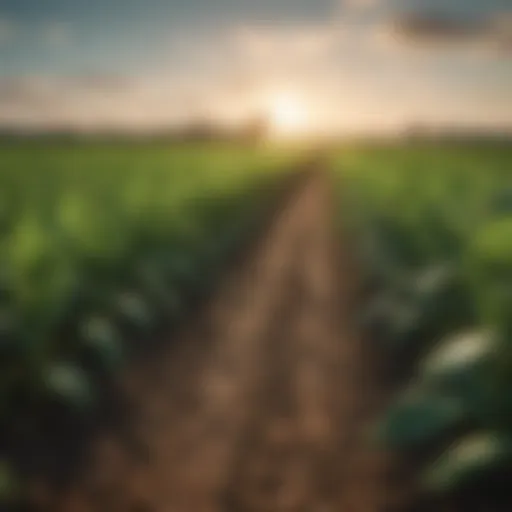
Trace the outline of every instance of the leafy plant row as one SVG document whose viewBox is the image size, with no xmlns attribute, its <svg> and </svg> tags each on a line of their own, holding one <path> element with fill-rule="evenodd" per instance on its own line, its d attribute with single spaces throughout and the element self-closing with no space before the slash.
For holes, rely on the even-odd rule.
<svg viewBox="0 0 512 512">
<path fill-rule="evenodd" d="M 5 460 L 0 466 L 0 499 L 16 493 L 16 477 L 8 461 L 17 456 L 12 440 L 23 431 L 25 438 L 41 435 L 41 420 L 49 415 L 88 419 L 109 384 L 131 354 L 142 350 L 159 327 L 178 322 L 184 313 L 215 282 L 229 256 L 253 235 L 278 190 L 279 175 L 289 158 L 283 152 L 215 147 L 74 147 L 30 146 L 2 148 L 0 171 L 0 435 L 0 452 Z"/>
<path fill-rule="evenodd" d="M 344 211 L 353 221 L 350 225 L 359 241 L 359 255 L 368 291 L 368 302 L 360 320 L 374 343 L 382 344 L 393 374 L 402 389 L 377 427 L 377 438 L 389 447 L 401 451 L 420 467 L 420 482 L 424 490 L 440 495 L 465 493 L 475 488 L 493 488 L 493 498 L 507 494 L 507 477 L 512 465 L 512 150 L 508 148 L 453 148 L 445 147 L 401 147 L 347 151 L 338 164 L 343 169 Z"/>
</svg>

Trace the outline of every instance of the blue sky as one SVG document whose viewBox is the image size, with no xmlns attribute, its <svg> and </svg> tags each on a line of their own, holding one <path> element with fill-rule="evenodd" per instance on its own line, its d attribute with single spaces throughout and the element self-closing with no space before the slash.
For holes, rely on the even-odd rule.
<svg viewBox="0 0 512 512">
<path fill-rule="evenodd" d="M 77 123 L 92 126 L 97 122 L 141 126 L 178 122 L 197 115 L 238 118 L 267 108 L 273 94 L 293 94 L 310 111 L 316 127 L 344 128 L 394 124 L 416 120 L 433 122 L 512 125 L 512 10 L 508 0 L 415 0 L 87 0 L 0 0 L 0 123 Z"/>
</svg>

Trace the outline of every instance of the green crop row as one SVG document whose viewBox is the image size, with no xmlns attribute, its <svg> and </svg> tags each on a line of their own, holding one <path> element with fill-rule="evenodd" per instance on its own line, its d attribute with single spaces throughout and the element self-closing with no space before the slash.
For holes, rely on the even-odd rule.
<svg viewBox="0 0 512 512">
<path fill-rule="evenodd" d="M 361 317 L 361 322 L 373 343 L 380 345 L 391 364 L 391 372 L 402 390 L 377 427 L 377 437 L 389 447 L 402 451 L 420 466 L 423 489 L 442 494 L 468 490 L 472 485 L 496 483 L 512 466 L 512 148 L 503 147 L 405 146 L 352 148 L 339 153 L 335 163 L 340 175 L 341 213 L 345 227 L 354 239 L 367 293 L 367 302 Z"/>
<path fill-rule="evenodd" d="M 37 414 L 52 407 L 66 414 L 89 415 L 108 380 L 119 370 L 131 352 L 143 349 L 157 328 L 179 320 L 186 308 L 209 288 L 223 268 L 227 257 L 253 234 L 278 190 L 278 183 L 291 160 L 287 151 L 207 146 L 166 147 L 162 144 L 133 147 L 108 145 L 67 145 L 29 143 L 0 147 L 0 413 L 1 453 L 9 455 L 9 438 L 20 431 L 38 431 Z M 0 495 L 14 489 L 8 469 L 0 465 Z"/>
</svg>

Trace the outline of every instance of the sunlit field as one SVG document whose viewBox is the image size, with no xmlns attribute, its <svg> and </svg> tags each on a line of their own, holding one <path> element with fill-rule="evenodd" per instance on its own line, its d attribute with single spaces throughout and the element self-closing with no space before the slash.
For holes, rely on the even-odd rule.
<svg viewBox="0 0 512 512">
<path fill-rule="evenodd" d="M 333 403 L 352 393 L 357 408 L 366 402 L 358 380 L 351 381 L 348 373 L 307 357 L 302 364 L 295 322 L 306 321 L 327 328 L 322 311 L 338 313 L 337 295 L 327 295 L 318 311 L 308 301 L 308 285 L 322 296 L 321 281 L 308 283 L 308 276 L 325 276 L 331 291 L 337 269 L 329 268 L 329 259 L 321 259 L 322 233 L 332 233 L 356 265 L 355 278 L 364 300 L 349 296 L 347 301 L 358 305 L 350 318 L 386 371 L 383 379 L 395 390 L 388 406 L 367 424 L 349 422 L 358 415 L 342 414 L 339 427 L 370 433 L 367 442 L 402 455 L 418 475 L 419 489 L 433 496 L 467 495 L 474 485 L 500 484 L 512 462 L 511 348 L 512 268 L 512 149 L 507 145 L 404 142 L 353 143 L 316 150 L 308 165 L 306 143 L 285 143 L 280 136 L 264 144 L 214 143 L 16 141 L 0 145 L 0 430 L 7 442 L 0 445 L 0 501 L 23 502 L 35 471 L 20 464 L 23 442 L 44 438 L 56 425 L 71 425 L 69 435 L 92 421 L 130 363 L 137 366 L 156 341 L 180 345 L 178 327 L 194 322 L 204 300 L 215 297 L 227 273 L 239 266 L 238 258 L 275 225 L 274 257 L 255 255 L 257 267 L 273 269 L 274 274 L 246 277 L 248 319 L 267 307 L 273 321 L 259 319 L 253 350 L 264 357 L 279 383 L 287 371 L 296 389 L 309 393 L 308 383 L 290 369 L 294 365 L 317 365 Z M 226 326 L 212 339 L 220 362 L 227 342 L 244 343 L 243 335 L 236 334 L 244 301 L 236 298 L 225 306 Z M 289 98 L 275 104 L 273 123 L 282 136 L 299 130 L 306 114 Z M 337 351 L 349 339 L 344 326 L 331 338 L 319 335 L 310 341 L 309 351 Z M 259 359 L 242 350 L 237 352 L 240 367 L 262 371 L 257 386 L 272 386 Z M 327 206 L 320 189 L 326 186 L 335 218 L 314 217 Z M 273 301 L 282 295 L 291 313 L 273 316 Z M 367 376 L 366 358 L 353 356 L 349 364 Z M 167 390 L 159 384 L 153 393 L 144 392 L 147 403 Z M 184 394 L 195 382 L 192 376 L 178 380 Z M 275 340 L 262 328 L 267 322 L 280 330 Z M 240 375 L 223 386 L 232 390 L 244 385 Z M 193 411 L 193 415 L 214 407 L 213 397 Z M 210 357 L 205 339 L 197 356 Z M 287 200 L 299 176 L 305 183 Z M 263 406 L 258 422 L 273 419 Z M 345 375 L 347 389 L 332 384 Z M 294 292 L 290 276 L 303 285 Z M 206 396 L 215 397 L 216 388 L 205 388 Z M 269 387 L 269 398 L 284 391 Z M 206 359 L 205 368 L 215 368 L 215 361 Z M 234 415 L 241 405 L 235 403 L 228 413 Z M 342 282 L 347 271 L 339 260 Z M 220 386 L 221 402 L 228 397 Z M 282 207 L 284 220 L 275 214 Z"/>
<path fill-rule="evenodd" d="M 361 325 L 380 348 L 401 388 L 405 388 L 382 419 L 376 436 L 389 447 L 402 451 L 421 463 L 423 487 L 438 492 L 466 491 L 479 483 L 496 484 L 512 462 L 511 407 L 512 384 L 510 377 L 512 354 L 512 148 L 500 146 L 480 146 L 420 145 L 410 147 L 348 150 L 339 152 L 335 164 L 341 176 L 340 220 L 350 228 L 368 293 L 367 305 L 360 318 Z"/>
<path fill-rule="evenodd" d="M 0 512 L 512 512 L 512 3 L 507 0 L 0 0 Z"/>
<path fill-rule="evenodd" d="M 16 429 L 16 416 L 45 400 L 55 401 L 84 413 L 101 391 L 97 378 L 111 374 L 120 366 L 128 353 L 130 341 L 137 345 L 160 325 L 178 320 L 193 299 L 207 291 L 224 267 L 226 259 L 247 240 L 254 236 L 285 172 L 289 171 L 293 156 L 287 151 L 200 145 L 187 146 L 156 144 L 137 146 L 102 144 L 71 145 L 55 143 L 23 143 L 0 147 L 0 300 L 1 374 L 0 424 Z"/>
</svg>

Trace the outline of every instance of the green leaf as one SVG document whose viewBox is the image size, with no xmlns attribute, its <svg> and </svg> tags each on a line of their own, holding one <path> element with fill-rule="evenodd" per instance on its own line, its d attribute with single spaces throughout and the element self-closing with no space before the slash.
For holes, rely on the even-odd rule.
<svg viewBox="0 0 512 512">
<path fill-rule="evenodd" d="M 465 379 L 469 376 L 473 378 L 475 372 L 491 359 L 498 349 L 498 343 L 493 330 L 474 330 L 460 333 L 441 342 L 437 348 L 431 352 L 421 365 L 420 371 L 422 378 L 432 382 L 449 383 L 455 383 Z"/>
<path fill-rule="evenodd" d="M 486 432 L 477 434 L 461 439 L 448 450 L 432 465 L 424 473 L 422 479 L 423 483 L 428 490 L 441 493 L 454 491 L 490 476 L 496 471 L 512 465 L 512 439 L 508 436 L 493 432 Z"/>
<path fill-rule="evenodd" d="M 181 307 L 181 302 L 173 284 L 166 282 L 164 264 L 155 260 L 147 261 L 139 265 L 136 272 L 141 287 L 144 291 L 145 295 L 151 297 L 152 301 L 160 308 L 164 309 L 166 315 L 178 315 Z"/>
<path fill-rule="evenodd" d="M 414 283 L 414 290 L 417 296 L 424 302 L 426 302 L 441 298 L 449 293 L 456 276 L 453 267 L 447 263 L 433 265 L 428 267 L 418 275 Z"/>
<path fill-rule="evenodd" d="M 49 393 L 60 402 L 74 410 L 82 411 L 90 408 L 94 403 L 94 391 L 91 383 L 88 377 L 82 369 L 71 363 L 67 362 L 63 362 L 54 364 L 47 369 L 44 378 L 46 387 Z"/>
<path fill-rule="evenodd" d="M 461 404 L 456 398 L 434 394 L 422 389 L 413 388 L 400 398 L 388 411 L 383 421 L 377 427 L 377 438 L 390 447 L 396 449 L 402 449 L 419 448 L 437 439 L 462 421 L 465 412 Z"/>
<path fill-rule="evenodd" d="M 422 312 L 422 330 L 428 338 L 436 338 L 443 335 L 449 330 L 457 329 L 471 318 L 473 309 L 467 288 L 467 284 L 463 279 L 460 271 L 447 261 L 434 264 L 427 267 L 413 277 L 411 284 L 411 298 Z"/>
<path fill-rule="evenodd" d="M 363 327 L 368 329 L 376 336 L 380 338 L 394 350 L 399 350 L 415 338 L 422 318 L 421 311 L 413 300 L 409 300 L 394 291 L 381 294 L 374 299 L 367 308 L 363 315 L 362 322 Z"/>
<path fill-rule="evenodd" d="M 123 362 L 124 358 L 124 354 L 121 337 L 114 325 L 108 319 L 101 317 L 93 317 L 88 320 L 82 325 L 81 332 L 81 336 L 85 345 L 91 348 L 99 359 L 104 367 L 111 371 L 119 367 Z"/>
<path fill-rule="evenodd" d="M 487 224 L 475 234 L 474 242 L 474 249 L 477 259 L 484 264 L 488 266 L 494 266 L 510 272 L 511 268 L 510 264 L 512 256 L 512 216 L 508 216 L 491 221 Z"/>
<path fill-rule="evenodd" d="M 391 335 L 394 341 L 394 348 L 402 348 L 409 343 L 415 341 L 415 335 L 417 335 L 421 324 L 422 313 L 415 302 L 411 301 L 409 302 L 403 302 L 395 307 L 390 318 L 391 324 Z"/>
<path fill-rule="evenodd" d="M 152 325 L 154 319 L 149 307 L 145 300 L 140 295 L 133 293 L 124 293 L 118 297 L 116 306 L 119 313 L 124 320 L 136 327 L 142 329 L 149 329 Z"/>
<path fill-rule="evenodd" d="M 512 215 L 512 187 L 509 187 L 496 193 L 492 199 L 491 208 L 492 213 L 496 215 L 502 215 L 507 216 Z"/>
</svg>

